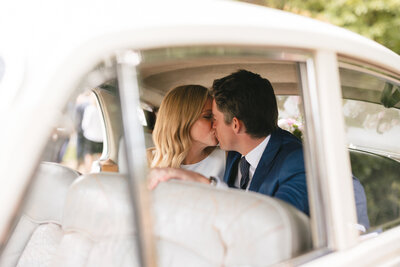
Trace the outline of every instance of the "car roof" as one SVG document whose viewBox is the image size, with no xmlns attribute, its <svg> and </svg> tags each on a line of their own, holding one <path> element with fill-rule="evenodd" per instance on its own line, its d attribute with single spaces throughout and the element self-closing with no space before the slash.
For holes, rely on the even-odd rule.
<svg viewBox="0 0 400 267">
<path fill-rule="evenodd" d="M 5 77 L 0 86 L 6 87 L 0 94 L 18 91 L 32 102 L 37 97 L 43 97 L 36 93 L 56 80 L 65 83 L 72 77 L 86 73 L 101 59 L 115 54 L 117 49 L 146 49 L 179 46 L 225 45 L 261 46 L 294 48 L 312 51 L 333 51 L 343 56 L 357 59 L 395 73 L 400 73 L 400 56 L 380 44 L 344 29 L 316 20 L 282 11 L 239 2 L 221 0 L 187 1 L 173 0 L 169 1 L 95 0 L 82 1 L 78 0 L 62 1 L 43 0 L 38 4 L 26 0 L 8 1 L 6 8 L 0 8 L 0 32 L 2 36 L 0 47 L 0 57 L 5 58 Z M 6 97 L 2 97 L 4 104 L 12 102 Z M 59 79 L 61 73 L 66 73 L 64 81 Z M 10 82 L 10 76 L 15 80 Z M 24 79 L 22 86 L 20 79 Z"/>
<path fill-rule="evenodd" d="M 375 61 L 391 69 L 400 70 L 400 56 L 375 42 L 344 29 L 305 17 L 274 9 L 237 2 L 220 0 L 189 1 L 142 1 L 120 0 L 57 1 L 43 0 L 40 5 L 27 1 L 10 1 L 15 13 L 10 12 L 9 8 L 3 9 L 4 16 L 1 30 L 9 34 L 5 39 L 20 47 L 31 48 L 29 53 L 49 52 L 56 51 L 53 55 L 66 53 L 88 41 L 110 34 L 114 36 L 126 35 L 116 39 L 137 45 L 133 47 L 171 46 L 189 44 L 208 44 L 213 43 L 228 44 L 269 45 L 313 49 L 321 49 L 335 51 L 344 55 Z"/>
</svg>

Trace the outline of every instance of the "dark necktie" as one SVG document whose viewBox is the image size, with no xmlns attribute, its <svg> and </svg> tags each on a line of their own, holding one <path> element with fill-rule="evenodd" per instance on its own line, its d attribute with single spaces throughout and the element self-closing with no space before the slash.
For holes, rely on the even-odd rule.
<svg viewBox="0 0 400 267">
<path fill-rule="evenodd" d="M 246 190 L 247 187 L 249 182 L 249 169 L 250 165 L 245 158 L 246 157 L 242 157 L 240 160 L 239 164 L 242 177 L 241 176 L 240 184 L 240 188 Z"/>
</svg>

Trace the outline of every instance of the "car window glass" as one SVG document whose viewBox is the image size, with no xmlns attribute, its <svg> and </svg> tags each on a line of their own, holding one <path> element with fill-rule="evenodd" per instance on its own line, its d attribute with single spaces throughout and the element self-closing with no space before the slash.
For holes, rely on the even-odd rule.
<svg viewBox="0 0 400 267">
<path fill-rule="evenodd" d="M 340 74 L 343 98 L 343 114 L 346 128 L 347 142 L 349 147 L 352 171 L 354 176 L 359 179 L 365 191 L 370 227 L 369 231 L 382 231 L 400 223 L 400 178 L 398 174 L 400 170 L 400 121 L 399 97 L 400 91 L 399 84 L 373 73 L 346 68 L 340 68 Z"/>
<path fill-rule="evenodd" d="M 303 132 L 304 118 L 302 114 L 302 101 L 300 96 L 296 95 L 277 95 L 277 101 L 279 113 L 278 118 L 278 126 L 290 132 L 296 136 L 300 139 L 302 139 Z"/>
<path fill-rule="evenodd" d="M 103 151 L 103 125 L 101 112 L 95 95 L 90 91 L 85 91 L 77 96 L 75 100 L 69 102 L 63 114 L 58 122 L 54 127 L 43 153 L 42 160 L 45 161 L 58 163 L 69 167 L 75 169 L 84 174 L 92 171 L 98 169 L 96 162 L 100 157 Z"/>
<path fill-rule="evenodd" d="M 357 177 L 363 185 L 367 199 L 368 215 L 370 226 L 370 231 L 375 231 L 380 232 L 397 225 L 400 223 L 400 181 L 399 177 L 400 165 L 398 161 L 380 155 L 359 150 L 350 149 L 350 157 L 353 175 Z"/>
</svg>

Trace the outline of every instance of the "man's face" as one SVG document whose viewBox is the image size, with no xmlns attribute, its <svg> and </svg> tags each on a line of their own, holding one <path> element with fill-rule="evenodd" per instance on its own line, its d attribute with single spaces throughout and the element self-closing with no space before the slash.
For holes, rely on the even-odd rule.
<svg viewBox="0 0 400 267">
<path fill-rule="evenodd" d="M 229 150 L 233 150 L 234 140 L 234 136 L 235 138 L 234 132 L 232 128 L 232 123 L 228 124 L 226 124 L 224 118 L 224 114 L 220 111 L 218 109 L 215 100 L 213 100 L 212 107 L 212 111 L 214 119 L 213 124 L 213 128 L 215 129 L 215 133 L 220 145 L 221 149 L 229 151 Z"/>
</svg>

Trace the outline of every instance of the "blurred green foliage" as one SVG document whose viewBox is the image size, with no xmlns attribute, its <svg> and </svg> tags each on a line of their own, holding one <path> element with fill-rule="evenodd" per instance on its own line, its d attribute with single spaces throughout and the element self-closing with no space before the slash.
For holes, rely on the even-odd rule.
<svg viewBox="0 0 400 267">
<path fill-rule="evenodd" d="M 368 215 L 370 220 L 371 230 L 375 230 L 379 229 L 384 230 L 392 226 L 391 222 L 398 222 L 400 215 L 400 179 L 399 175 L 400 171 L 400 163 L 394 160 L 381 156 L 370 153 L 354 150 L 350 150 L 351 165 L 353 174 L 359 179 L 364 188 L 367 198 Z"/>
<path fill-rule="evenodd" d="M 314 18 L 337 25 L 358 33 L 362 35 L 378 42 L 399 54 L 400 54 L 400 0 L 309 0 L 242 0 L 246 2 L 266 6 L 287 11 Z"/>
</svg>

